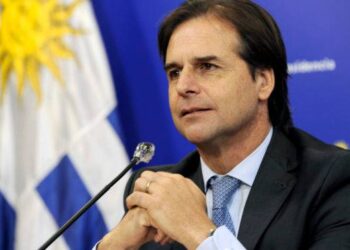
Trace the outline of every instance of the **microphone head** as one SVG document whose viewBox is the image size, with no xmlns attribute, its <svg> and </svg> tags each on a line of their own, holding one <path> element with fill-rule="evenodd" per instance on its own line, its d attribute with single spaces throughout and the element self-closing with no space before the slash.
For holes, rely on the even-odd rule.
<svg viewBox="0 0 350 250">
<path fill-rule="evenodd" d="M 136 148 L 134 153 L 133 158 L 137 160 L 137 164 L 141 162 L 143 162 L 148 163 L 152 158 L 155 152 L 155 145 L 151 143 L 147 142 L 141 142 L 143 143 L 139 143 Z"/>
</svg>

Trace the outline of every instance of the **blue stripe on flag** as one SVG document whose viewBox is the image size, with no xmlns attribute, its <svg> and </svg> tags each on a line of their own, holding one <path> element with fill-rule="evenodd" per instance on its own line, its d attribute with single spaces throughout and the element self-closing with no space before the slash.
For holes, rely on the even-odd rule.
<svg viewBox="0 0 350 250">
<path fill-rule="evenodd" d="M 38 185 L 37 189 L 48 208 L 59 226 L 60 227 L 75 213 L 79 210 L 84 203 L 88 201 L 91 197 L 84 184 L 68 156 L 65 156 L 54 170 Z M 97 241 L 101 239 L 103 235 L 107 233 L 107 228 L 102 216 L 101 213 L 96 206 L 93 206 L 65 232 L 64 236 L 69 247 L 76 250 L 91 249 Z"/>
<path fill-rule="evenodd" d="M 0 249 L 6 250 L 10 250 L 14 249 L 14 241 L 15 227 L 16 215 L 14 210 L 9 204 L 6 200 L 2 193 L 0 191 Z"/>
<path fill-rule="evenodd" d="M 119 113 L 117 108 L 118 107 L 114 108 L 112 112 L 109 114 L 107 118 L 109 122 L 113 128 L 116 133 L 117 133 L 123 144 L 124 146 L 126 142 L 125 140 L 123 131 L 119 118 Z"/>
</svg>

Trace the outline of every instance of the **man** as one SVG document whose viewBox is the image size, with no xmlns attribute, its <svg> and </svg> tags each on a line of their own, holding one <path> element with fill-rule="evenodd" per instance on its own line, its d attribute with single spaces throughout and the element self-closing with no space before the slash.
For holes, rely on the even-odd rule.
<svg viewBox="0 0 350 250">
<path fill-rule="evenodd" d="M 350 249 L 350 153 L 325 144 L 293 127 L 288 106 L 287 85 L 287 65 L 284 45 L 278 28 L 272 17 L 261 7 L 248 0 L 195 0 L 186 2 L 165 19 L 159 31 L 159 46 L 169 83 L 169 100 L 173 120 L 180 133 L 197 146 L 197 150 L 177 165 L 153 168 L 149 171 L 137 172 L 131 178 L 125 191 L 127 212 L 120 224 L 102 239 L 97 249 L 343 249 Z"/>
</svg>

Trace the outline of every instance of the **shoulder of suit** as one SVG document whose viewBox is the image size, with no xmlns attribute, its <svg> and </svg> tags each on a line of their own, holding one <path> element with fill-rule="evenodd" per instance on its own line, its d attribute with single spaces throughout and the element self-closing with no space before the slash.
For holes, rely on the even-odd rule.
<svg viewBox="0 0 350 250">
<path fill-rule="evenodd" d="M 289 136 L 293 143 L 298 147 L 304 150 L 313 151 L 316 153 L 342 155 L 346 156 L 350 154 L 350 151 L 348 150 L 343 149 L 331 144 L 328 144 L 300 129 L 299 129 L 294 128 L 290 130 Z"/>
<path fill-rule="evenodd" d="M 319 170 L 323 169 L 328 172 L 330 168 L 333 168 L 339 165 L 349 165 L 350 161 L 350 151 L 338 147 L 334 145 L 325 143 L 311 135 L 306 132 L 299 129 L 292 129 L 290 132 L 288 137 L 295 146 L 298 157 L 302 164 L 312 166 Z"/>
</svg>

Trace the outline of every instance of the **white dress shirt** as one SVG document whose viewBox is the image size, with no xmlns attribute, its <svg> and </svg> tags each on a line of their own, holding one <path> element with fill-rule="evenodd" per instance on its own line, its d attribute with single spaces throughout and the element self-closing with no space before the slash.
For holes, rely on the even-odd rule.
<svg viewBox="0 0 350 250">
<path fill-rule="evenodd" d="M 271 140 L 273 129 L 271 128 L 268 134 L 262 143 L 249 155 L 229 172 L 226 174 L 235 178 L 241 181 L 241 185 L 233 195 L 228 204 L 229 213 L 232 219 L 236 234 L 238 235 L 240 223 L 245 205 L 250 191 L 268 146 Z M 226 226 L 221 226 L 216 229 L 214 234 L 201 243 L 197 250 L 241 250 L 245 249 L 243 245 L 239 241 Z M 212 171 L 201 158 L 201 167 L 205 185 L 212 176 L 222 176 Z M 210 219 L 212 215 L 212 205 L 213 199 L 212 194 L 212 190 L 207 188 L 208 184 L 205 188 L 206 195 L 207 211 Z"/>
</svg>

